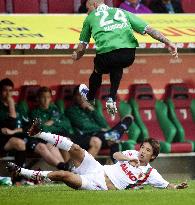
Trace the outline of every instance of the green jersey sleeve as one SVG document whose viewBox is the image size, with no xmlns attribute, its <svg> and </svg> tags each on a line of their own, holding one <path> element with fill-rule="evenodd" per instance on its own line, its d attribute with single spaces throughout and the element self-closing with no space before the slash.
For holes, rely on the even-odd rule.
<svg viewBox="0 0 195 205">
<path fill-rule="evenodd" d="M 127 15 L 130 23 L 132 27 L 133 30 L 141 34 L 145 34 L 145 29 L 148 24 L 143 20 L 137 16 L 132 13 L 128 12 L 126 12 Z"/>
<path fill-rule="evenodd" d="M 85 21 L 84 21 L 82 30 L 80 36 L 80 40 L 79 38 L 80 41 L 88 44 L 90 42 L 91 34 L 91 29 L 89 21 L 89 19 L 90 18 L 86 17 Z"/>
</svg>

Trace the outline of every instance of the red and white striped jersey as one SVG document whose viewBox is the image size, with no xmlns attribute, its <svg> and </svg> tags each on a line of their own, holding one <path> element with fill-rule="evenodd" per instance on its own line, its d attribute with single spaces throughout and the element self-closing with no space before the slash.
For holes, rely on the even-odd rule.
<svg viewBox="0 0 195 205">
<path fill-rule="evenodd" d="M 129 161 L 119 161 L 115 164 L 111 165 L 104 165 L 104 170 L 106 174 L 118 190 L 119 189 L 123 189 L 134 188 L 139 186 L 143 184 L 149 184 L 155 187 L 160 188 L 166 188 L 168 185 L 170 183 L 163 179 L 163 177 L 159 174 L 157 170 L 151 167 L 149 163 L 145 166 L 139 166 L 138 168 L 134 167 L 127 162 Z M 125 154 L 123 155 L 130 156 L 136 158 L 138 158 L 138 153 L 140 152 L 133 150 L 127 150 L 121 153 Z"/>
</svg>

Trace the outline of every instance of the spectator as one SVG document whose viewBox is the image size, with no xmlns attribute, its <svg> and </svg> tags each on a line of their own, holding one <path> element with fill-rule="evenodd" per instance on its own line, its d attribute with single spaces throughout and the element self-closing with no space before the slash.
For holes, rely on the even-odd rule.
<svg viewBox="0 0 195 205">
<path fill-rule="evenodd" d="M 80 12 L 78 13 L 87 13 L 87 11 L 86 4 L 87 0 L 81 0 L 81 4 L 78 11 Z"/>
<path fill-rule="evenodd" d="M 24 135 L 23 130 L 21 126 L 21 117 L 17 111 L 16 112 L 16 108 L 14 100 L 12 96 L 12 93 L 14 88 L 14 84 L 10 79 L 6 78 L 7 79 L 2 79 L 0 82 L 0 148 L 1 152 L 15 150 L 15 159 L 16 163 L 21 165 L 22 166 L 26 165 L 25 164 L 25 155 L 26 145 L 24 139 Z"/>
<path fill-rule="evenodd" d="M 181 4 L 179 0 L 151 0 L 150 5 L 149 3 L 149 7 L 153 12 L 154 13 L 183 13 L 183 9 Z"/>
<path fill-rule="evenodd" d="M 87 13 L 87 11 L 86 4 L 87 0 L 81 0 L 81 4 L 78 11 L 80 13 Z M 105 0 L 105 4 L 111 7 L 113 6 L 113 4 L 112 0 Z"/>
<path fill-rule="evenodd" d="M 128 11 L 132 13 L 152 13 L 152 11 L 143 4 L 142 4 L 140 0 L 126 0 L 120 4 L 120 8 Z"/>
<path fill-rule="evenodd" d="M 38 91 L 38 107 L 33 110 L 31 114 L 31 119 L 39 118 L 41 121 L 41 127 L 42 131 L 61 134 L 61 135 L 65 135 L 72 132 L 71 130 L 72 128 L 68 119 L 63 115 L 59 113 L 57 106 L 51 103 L 52 96 L 51 91 L 49 88 L 45 87 L 41 87 Z M 34 138 L 36 139 L 30 139 L 28 143 L 28 148 L 36 153 L 40 154 L 47 163 L 53 166 L 55 166 L 59 169 L 63 170 L 67 170 L 68 168 L 68 163 L 66 163 L 68 160 L 68 156 L 67 152 L 60 150 L 52 145 L 42 140 L 38 139 Z"/>
<path fill-rule="evenodd" d="M 73 105 L 67 109 L 66 113 L 71 121 L 73 126 L 77 129 L 78 132 L 76 136 L 72 139 L 74 143 L 78 143 L 82 148 L 88 150 L 88 152 L 94 156 L 96 156 L 101 148 L 110 148 L 110 156 L 112 157 L 113 153 L 119 150 L 119 146 L 116 142 L 112 142 L 106 139 L 107 136 L 112 135 L 118 134 L 121 135 L 124 133 L 124 130 L 118 130 L 120 123 L 117 124 L 114 128 L 110 130 L 108 125 L 103 116 L 102 116 L 96 111 L 92 105 L 82 98 L 79 92 L 79 86 L 76 86 L 73 92 Z"/>
</svg>

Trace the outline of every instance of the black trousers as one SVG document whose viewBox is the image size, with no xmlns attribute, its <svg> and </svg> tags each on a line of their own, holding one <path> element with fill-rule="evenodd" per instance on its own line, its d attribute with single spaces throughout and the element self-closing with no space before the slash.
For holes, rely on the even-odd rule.
<svg viewBox="0 0 195 205">
<path fill-rule="evenodd" d="M 110 90 L 110 96 L 115 102 L 116 98 L 117 90 L 118 90 L 123 73 L 123 69 L 132 65 L 135 59 L 135 48 L 122 48 L 120 49 L 114 50 L 110 52 L 101 54 L 97 54 L 95 58 L 94 59 L 94 70 L 89 79 L 89 91 L 88 96 L 87 96 L 89 101 L 94 100 L 97 91 L 100 87 L 102 82 L 102 75 L 105 74 L 110 74 L 110 81 L 111 85 Z"/>
<path fill-rule="evenodd" d="M 4 134 L 0 132 L 0 152 L 4 153 L 5 152 L 4 148 L 7 143 L 12 137 L 16 137 L 21 139 L 25 139 L 23 138 L 25 137 L 23 133 L 13 134 L 15 135 L 9 135 L 9 136 Z M 12 130 L 16 128 L 16 119 L 11 117 L 9 117 L 3 121 L 0 122 L 0 129 L 3 128 L 8 128 Z M 25 160 L 26 156 L 25 151 L 16 151 L 14 152 L 15 158 L 15 160 L 16 164 L 22 167 L 25 165 Z"/>
</svg>

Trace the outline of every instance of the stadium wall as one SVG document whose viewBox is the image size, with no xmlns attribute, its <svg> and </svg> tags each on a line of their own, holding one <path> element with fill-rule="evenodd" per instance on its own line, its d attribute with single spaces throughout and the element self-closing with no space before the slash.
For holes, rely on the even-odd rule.
<svg viewBox="0 0 195 205">
<path fill-rule="evenodd" d="M 28 56 L 24 55 L 16 56 L 0 56 L 0 74 L 1 78 L 10 78 L 15 84 L 16 92 L 14 93 L 16 100 L 19 94 L 19 87 L 22 85 L 33 85 L 37 84 L 47 86 L 54 86 L 62 84 L 75 84 L 84 83 L 88 84 L 88 79 L 93 69 L 93 59 L 94 55 L 87 55 L 80 60 L 75 62 L 72 60 L 70 55 L 46 56 Z M 133 83 L 150 83 L 154 89 L 155 96 L 160 99 L 163 95 L 166 84 L 171 83 L 179 83 L 184 82 L 189 85 L 190 91 L 195 98 L 195 77 L 194 79 L 195 71 L 194 60 L 195 54 L 186 54 L 180 54 L 178 59 L 174 59 L 168 54 L 137 54 L 134 64 L 129 69 L 125 69 L 123 78 L 120 85 L 119 94 L 122 99 L 125 99 L 128 94 L 128 86 Z M 109 78 L 106 74 L 103 79 L 103 83 L 109 83 Z"/>
</svg>

